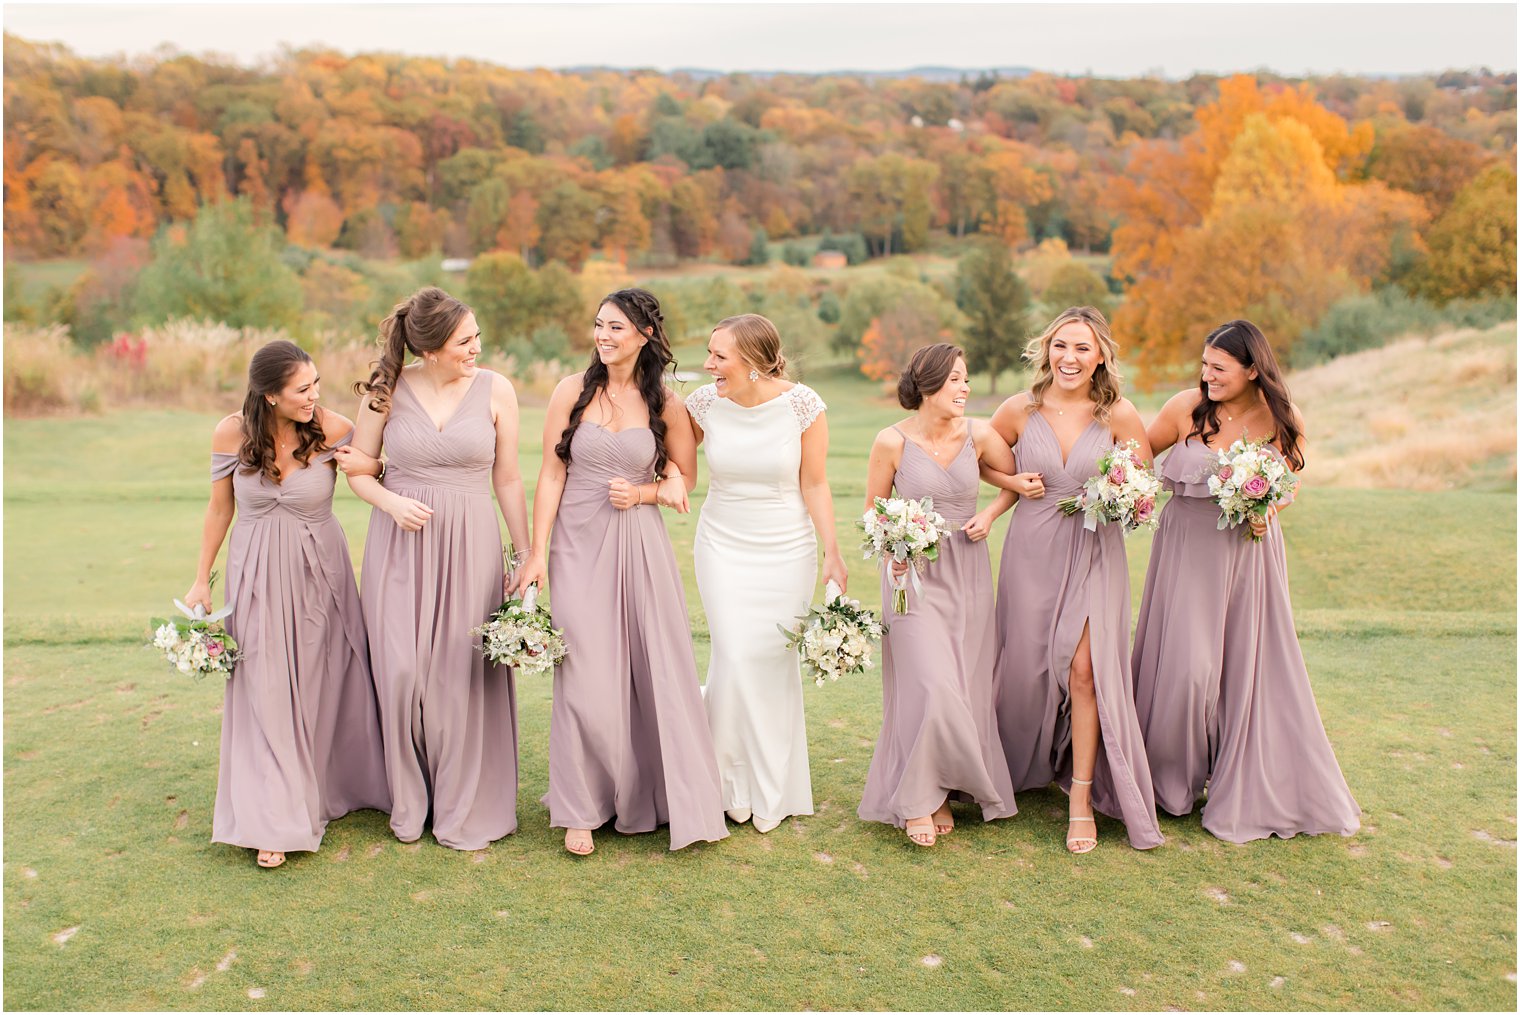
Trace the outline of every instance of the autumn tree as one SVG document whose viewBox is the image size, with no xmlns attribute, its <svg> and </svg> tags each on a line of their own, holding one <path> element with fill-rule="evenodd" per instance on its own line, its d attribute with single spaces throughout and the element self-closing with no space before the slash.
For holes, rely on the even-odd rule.
<svg viewBox="0 0 1520 1015">
<path fill-rule="evenodd" d="M 135 296 L 135 316 L 147 324 L 182 317 L 221 322 L 233 327 L 294 328 L 302 312 L 302 292 L 296 275 L 280 258 L 284 243 L 275 229 L 255 224 L 253 211 L 246 197 L 205 205 L 190 224 L 164 227 L 151 245 L 152 259 L 139 277 Z"/>
<path fill-rule="evenodd" d="M 1426 237 L 1430 254 L 1416 278 L 1416 290 L 1441 304 L 1457 298 L 1516 296 L 1516 174 L 1506 165 L 1492 165 L 1459 192 L 1444 215 L 1434 223 Z"/>
<path fill-rule="evenodd" d="M 989 393 L 995 394 L 999 373 L 1017 364 L 1028 328 L 1031 300 L 1028 288 L 1016 273 L 1006 245 L 994 238 L 978 242 L 958 263 L 956 277 L 956 304 L 967 319 L 962 334 L 968 369 L 989 374 Z"/>
<path fill-rule="evenodd" d="M 857 354 L 862 374 L 871 380 L 885 381 L 897 377 L 919 347 L 937 342 L 953 340 L 954 332 L 944 324 L 942 314 L 936 302 L 910 290 L 904 297 L 869 323 L 862 336 Z"/>
</svg>

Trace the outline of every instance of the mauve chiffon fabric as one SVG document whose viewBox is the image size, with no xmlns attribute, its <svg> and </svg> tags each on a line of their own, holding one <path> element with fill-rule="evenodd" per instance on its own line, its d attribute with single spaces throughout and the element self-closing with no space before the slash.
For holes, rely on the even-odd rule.
<svg viewBox="0 0 1520 1015">
<path fill-rule="evenodd" d="M 615 431 L 584 421 L 577 426 L 548 556 L 549 586 L 555 602 L 554 623 L 563 630 L 569 653 L 555 672 L 549 743 L 549 791 L 541 800 L 550 810 L 550 827 L 595 829 L 614 816 L 619 833 L 648 832 L 668 822 L 671 849 L 727 837 L 719 778 L 690 637 L 690 623 L 680 574 L 659 507 L 651 504 L 620 510 L 609 502 L 609 480 L 619 477 L 637 485 L 652 480 L 656 443 L 648 427 Z"/>
<path fill-rule="evenodd" d="M 1101 735 L 1091 791 L 1094 810 L 1124 822 L 1131 846 L 1150 849 L 1163 841 L 1156 819 L 1148 761 L 1134 705 L 1129 653 L 1130 597 L 1124 538 L 1117 524 L 1102 524 L 1087 530 L 1081 513 L 1067 517 L 1057 505 L 1062 498 L 1076 495 L 1114 439 L 1096 419 L 1082 432 L 1064 463 L 1059 442 L 1044 415 L 1032 412 L 1015 449 L 1019 472 L 1042 472 L 1045 492 L 1040 499 L 1021 498 L 1014 510 L 1003 551 L 998 588 L 998 723 L 1015 790 L 1039 788 L 1057 780 L 1069 791 L 1071 775 L 1070 667 L 1085 626 L 1088 630 Z"/>
<path fill-rule="evenodd" d="M 240 466 L 235 455 L 212 453 L 211 480 L 232 476 L 237 515 L 228 546 L 226 596 L 233 609 L 225 624 L 243 654 L 225 688 L 218 781 L 213 820 L 213 842 L 284 852 L 317 850 L 328 821 L 360 808 L 390 809 L 362 615 L 346 538 L 331 509 L 335 478 L 331 451 L 314 456 L 306 467 L 291 470 L 279 485 Z"/>
<path fill-rule="evenodd" d="M 382 509 L 372 511 L 361 577 L 361 590 L 379 701 L 386 766 L 393 802 L 391 828 L 402 842 L 419 839 L 431 812 L 432 832 L 439 843 L 457 849 L 476 850 L 516 830 L 517 746 L 515 695 L 512 670 L 486 663 L 470 630 L 485 622 L 502 601 L 504 567 L 500 530 L 490 482 L 497 440 L 490 407 L 491 372 L 480 369 L 462 401 L 440 430 L 413 394 L 405 374 L 398 380 L 382 438 L 388 460 L 385 488 L 428 505 L 434 512 L 419 531 L 406 532 Z"/>
<path fill-rule="evenodd" d="M 883 721 L 858 811 L 860 818 L 905 827 L 908 819 L 929 816 L 949 795 L 978 804 L 985 821 L 1015 814 L 1014 792 L 997 727 L 995 705 L 996 632 L 990 554 L 986 541 L 973 542 L 959 528 L 975 514 L 979 487 L 979 468 L 968 420 L 967 441 L 945 467 L 906 437 L 893 485 L 895 496 L 910 499 L 929 498 L 953 531 L 941 540 L 939 555 L 920 576 L 921 593 L 909 581 L 907 614 L 892 613 L 893 582 L 888 568 L 882 567 L 881 583 L 885 630 L 882 651 Z"/>
<path fill-rule="evenodd" d="M 1201 823 L 1214 835 L 1233 842 L 1306 833 L 1353 834 L 1360 826 L 1360 811 L 1347 786 L 1321 723 L 1293 623 L 1281 530 L 1274 517 L 1261 544 L 1247 539 L 1243 528 L 1218 530 L 1219 509 L 1206 488 L 1216 455 L 1198 440 L 1173 446 L 1161 466 L 1162 482 L 1174 494 L 1163 511 L 1152 549 L 1133 650 L 1134 692 L 1159 806 L 1171 814 L 1188 814 L 1208 783 Z"/>
</svg>

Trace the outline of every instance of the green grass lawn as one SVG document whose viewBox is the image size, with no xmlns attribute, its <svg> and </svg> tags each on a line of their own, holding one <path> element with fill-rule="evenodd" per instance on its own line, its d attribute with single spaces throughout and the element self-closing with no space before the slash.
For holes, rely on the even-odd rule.
<svg viewBox="0 0 1520 1015">
<path fill-rule="evenodd" d="M 295 854 L 281 871 L 258 870 L 249 851 L 209 843 L 221 696 L 217 685 L 184 681 L 142 646 L 147 619 L 190 585 L 206 492 L 210 416 L 167 412 L 5 423 L 4 984 L 8 1008 L 411 1008 L 1512 1009 L 1516 1003 L 1515 491 L 1383 492 L 1315 488 L 1284 517 L 1299 626 L 1325 724 L 1365 818 L 1361 835 L 1228 845 L 1203 832 L 1196 817 L 1161 821 L 1168 843 L 1146 854 L 1127 849 L 1118 823 L 1102 820 L 1100 849 L 1079 859 L 1064 853 L 1064 799 L 1055 791 L 1021 794 L 1019 816 L 984 827 L 962 809 L 958 830 L 930 851 L 854 816 L 881 713 L 878 675 L 806 691 L 817 814 L 762 837 L 743 826 L 724 842 L 668 853 L 666 836 L 601 834 L 591 859 L 568 858 L 537 799 L 547 788 L 548 681 L 521 680 L 521 831 L 475 854 L 395 841 L 374 811 L 334 822 L 319 854 Z M 875 605 L 873 573 L 852 552 L 871 435 L 901 415 L 870 384 L 824 375 L 813 382 L 831 403 L 831 474 L 855 592 Z M 666 518 L 687 580 L 700 663 L 709 653 L 689 561 L 695 515 Z M 357 555 L 369 511 L 340 484 L 336 506 Z M 541 411 L 525 412 L 523 470 L 535 475 Z M 1149 540 L 1129 541 L 1134 594 L 1138 596 Z"/>
</svg>

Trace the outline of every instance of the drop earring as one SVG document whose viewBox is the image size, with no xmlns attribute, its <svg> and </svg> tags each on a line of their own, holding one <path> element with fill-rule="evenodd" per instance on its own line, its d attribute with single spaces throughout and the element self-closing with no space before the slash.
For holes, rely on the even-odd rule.
<svg viewBox="0 0 1520 1015">
<path fill-rule="evenodd" d="M 752 383 L 758 380 L 760 375 L 757 370 L 752 368 L 748 374 L 748 378 Z"/>
</svg>

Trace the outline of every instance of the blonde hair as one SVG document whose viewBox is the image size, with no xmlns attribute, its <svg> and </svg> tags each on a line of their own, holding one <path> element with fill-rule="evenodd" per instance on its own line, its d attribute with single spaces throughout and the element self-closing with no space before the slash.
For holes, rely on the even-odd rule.
<svg viewBox="0 0 1520 1015">
<path fill-rule="evenodd" d="M 786 361 L 782 351 L 779 333 L 775 325 L 767 318 L 758 314 L 747 313 L 724 318 L 712 330 L 727 330 L 732 335 L 738 352 L 742 359 L 763 376 L 781 378 L 785 375 Z"/>
<path fill-rule="evenodd" d="M 1089 396 L 1094 403 L 1094 418 L 1107 425 L 1113 408 L 1122 397 L 1120 382 L 1122 378 L 1118 368 L 1118 347 L 1111 334 L 1110 326 L 1101 311 L 1089 306 L 1069 308 L 1058 314 L 1042 332 L 1027 343 L 1023 356 L 1033 367 L 1035 376 L 1030 388 L 1029 412 L 1037 411 L 1043 403 L 1043 396 L 1053 382 L 1054 374 L 1050 362 L 1050 347 L 1057 330 L 1073 322 L 1085 324 L 1093 334 L 1103 358 L 1095 370 L 1090 382 Z"/>
</svg>

